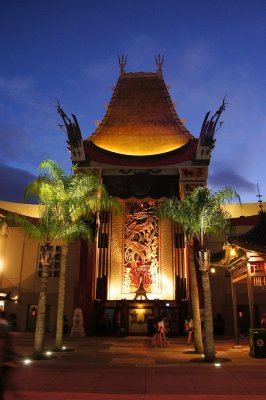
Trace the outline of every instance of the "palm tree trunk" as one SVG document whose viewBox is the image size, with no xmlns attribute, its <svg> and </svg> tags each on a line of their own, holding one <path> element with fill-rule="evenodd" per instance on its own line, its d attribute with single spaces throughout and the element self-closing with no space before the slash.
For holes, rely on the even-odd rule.
<svg viewBox="0 0 266 400">
<path fill-rule="evenodd" d="M 65 295 L 66 273 L 67 261 L 68 249 L 68 245 L 66 244 L 62 246 L 61 263 L 60 276 L 59 280 L 58 301 L 57 317 L 56 334 L 56 340 L 55 345 L 56 349 L 60 349 L 62 348 L 63 336 L 63 329 L 64 311 Z"/>
<path fill-rule="evenodd" d="M 202 281 L 204 301 L 204 358 L 206 362 L 213 362 L 215 359 L 215 351 L 213 331 L 213 322 L 212 309 L 211 292 L 210 287 L 209 272 L 202 272 Z"/>
<path fill-rule="evenodd" d="M 49 274 L 49 267 L 50 263 L 46 264 L 42 263 L 42 274 L 41 287 L 39 297 L 37 317 L 35 332 L 34 349 L 34 356 L 38 357 L 43 353 L 44 341 L 45 332 L 46 310 L 47 289 Z"/>
<path fill-rule="evenodd" d="M 189 274 L 190 290 L 192 307 L 193 321 L 194 344 L 196 353 L 201 354 L 203 353 L 202 332 L 201 331 L 201 320 L 200 316 L 199 299 L 198 288 L 196 272 L 194 258 L 193 250 L 189 245 Z"/>
</svg>

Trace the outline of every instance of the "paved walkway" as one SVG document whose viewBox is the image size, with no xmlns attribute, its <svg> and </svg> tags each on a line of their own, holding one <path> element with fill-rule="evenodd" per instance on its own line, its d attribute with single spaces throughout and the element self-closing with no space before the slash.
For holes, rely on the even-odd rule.
<svg viewBox="0 0 266 400">
<path fill-rule="evenodd" d="M 150 348 L 148 338 L 142 337 L 128 337 L 126 338 L 90 338 L 74 339 L 66 338 L 64 345 L 75 350 L 58 353 L 54 353 L 57 358 L 48 358 L 44 361 L 34 361 L 28 365 L 23 364 L 13 373 L 11 390 L 7 393 L 6 400 L 22 400 L 26 399 L 45 400 L 162 400 L 222 400 L 226 399 L 257 400 L 266 400 L 266 358 L 257 359 L 249 356 L 249 346 L 246 341 L 241 348 L 233 348 L 233 340 L 216 340 L 216 355 L 218 360 L 227 361 L 218 366 L 202 362 L 201 358 L 193 352 L 193 348 L 185 344 L 185 337 L 175 338 L 169 338 L 167 348 Z M 31 335 L 21 334 L 15 334 L 14 342 L 22 358 L 31 354 L 33 339 Z M 51 338 L 46 345 L 48 350 L 54 346 Z"/>
</svg>

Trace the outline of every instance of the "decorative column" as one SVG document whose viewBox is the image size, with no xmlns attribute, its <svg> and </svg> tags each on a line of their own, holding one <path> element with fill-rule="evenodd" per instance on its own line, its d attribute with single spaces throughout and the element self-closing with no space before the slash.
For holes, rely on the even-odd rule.
<svg viewBox="0 0 266 400">
<path fill-rule="evenodd" d="M 232 272 L 230 272 L 231 278 L 231 289 L 232 299 L 233 313 L 234 331 L 235 341 L 235 345 L 238 346 L 239 344 L 239 338 L 238 321 L 237 306 L 237 302 L 236 289 L 233 280 Z"/>
<path fill-rule="evenodd" d="M 249 304 L 250 320 L 250 328 L 253 329 L 254 327 L 254 307 L 253 294 L 251 278 L 251 267 L 249 261 L 247 264 L 247 282 L 248 300 Z"/>
</svg>

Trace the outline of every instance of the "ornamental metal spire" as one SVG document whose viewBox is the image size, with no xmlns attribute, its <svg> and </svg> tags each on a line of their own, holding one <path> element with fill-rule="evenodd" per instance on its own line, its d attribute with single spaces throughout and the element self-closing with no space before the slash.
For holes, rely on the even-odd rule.
<svg viewBox="0 0 266 400">
<path fill-rule="evenodd" d="M 262 195 L 260 193 L 259 185 L 257 182 L 258 195 L 255 196 L 258 197 L 258 201 L 260 210 L 259 213 L 263 212 L 262 197 Z"/>
<path fill-rule="evenodd" d="M 160 76 L 162 77 L 162 70 L 164 59 L 164 54 L 163 56 L 159 53 L 156 57 L 156 55 L 154 56 L 155 58 L 156 63 L 157 67 L 157 71 Z"/>
<path fill-rule="evenodd" d="M 119 55 L 118 57 L 120 69 L 120 75 L 122 75 L 126 72 L 125 71 L 124 69 L 127 63 L 127 61 L 128 55 L 124 56 L 126 55 L 122 54 L 121 57 Z"/>
</svg>

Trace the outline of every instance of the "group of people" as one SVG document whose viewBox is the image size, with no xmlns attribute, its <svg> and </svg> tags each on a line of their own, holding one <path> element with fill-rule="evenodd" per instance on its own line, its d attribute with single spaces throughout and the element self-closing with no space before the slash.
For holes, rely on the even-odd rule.
<svg viewBox="0 0 266 400">
<path fill-rule="evenodd" d="M 151 320 L 150 333 L 151 338 L 150 341 L 150 345 L 153 347 L 165 347 L 167 343 L 166 342 L 167 324 L 165 318 L 160 318 L 162 319 L 155 319 Z"/>
</svg>

